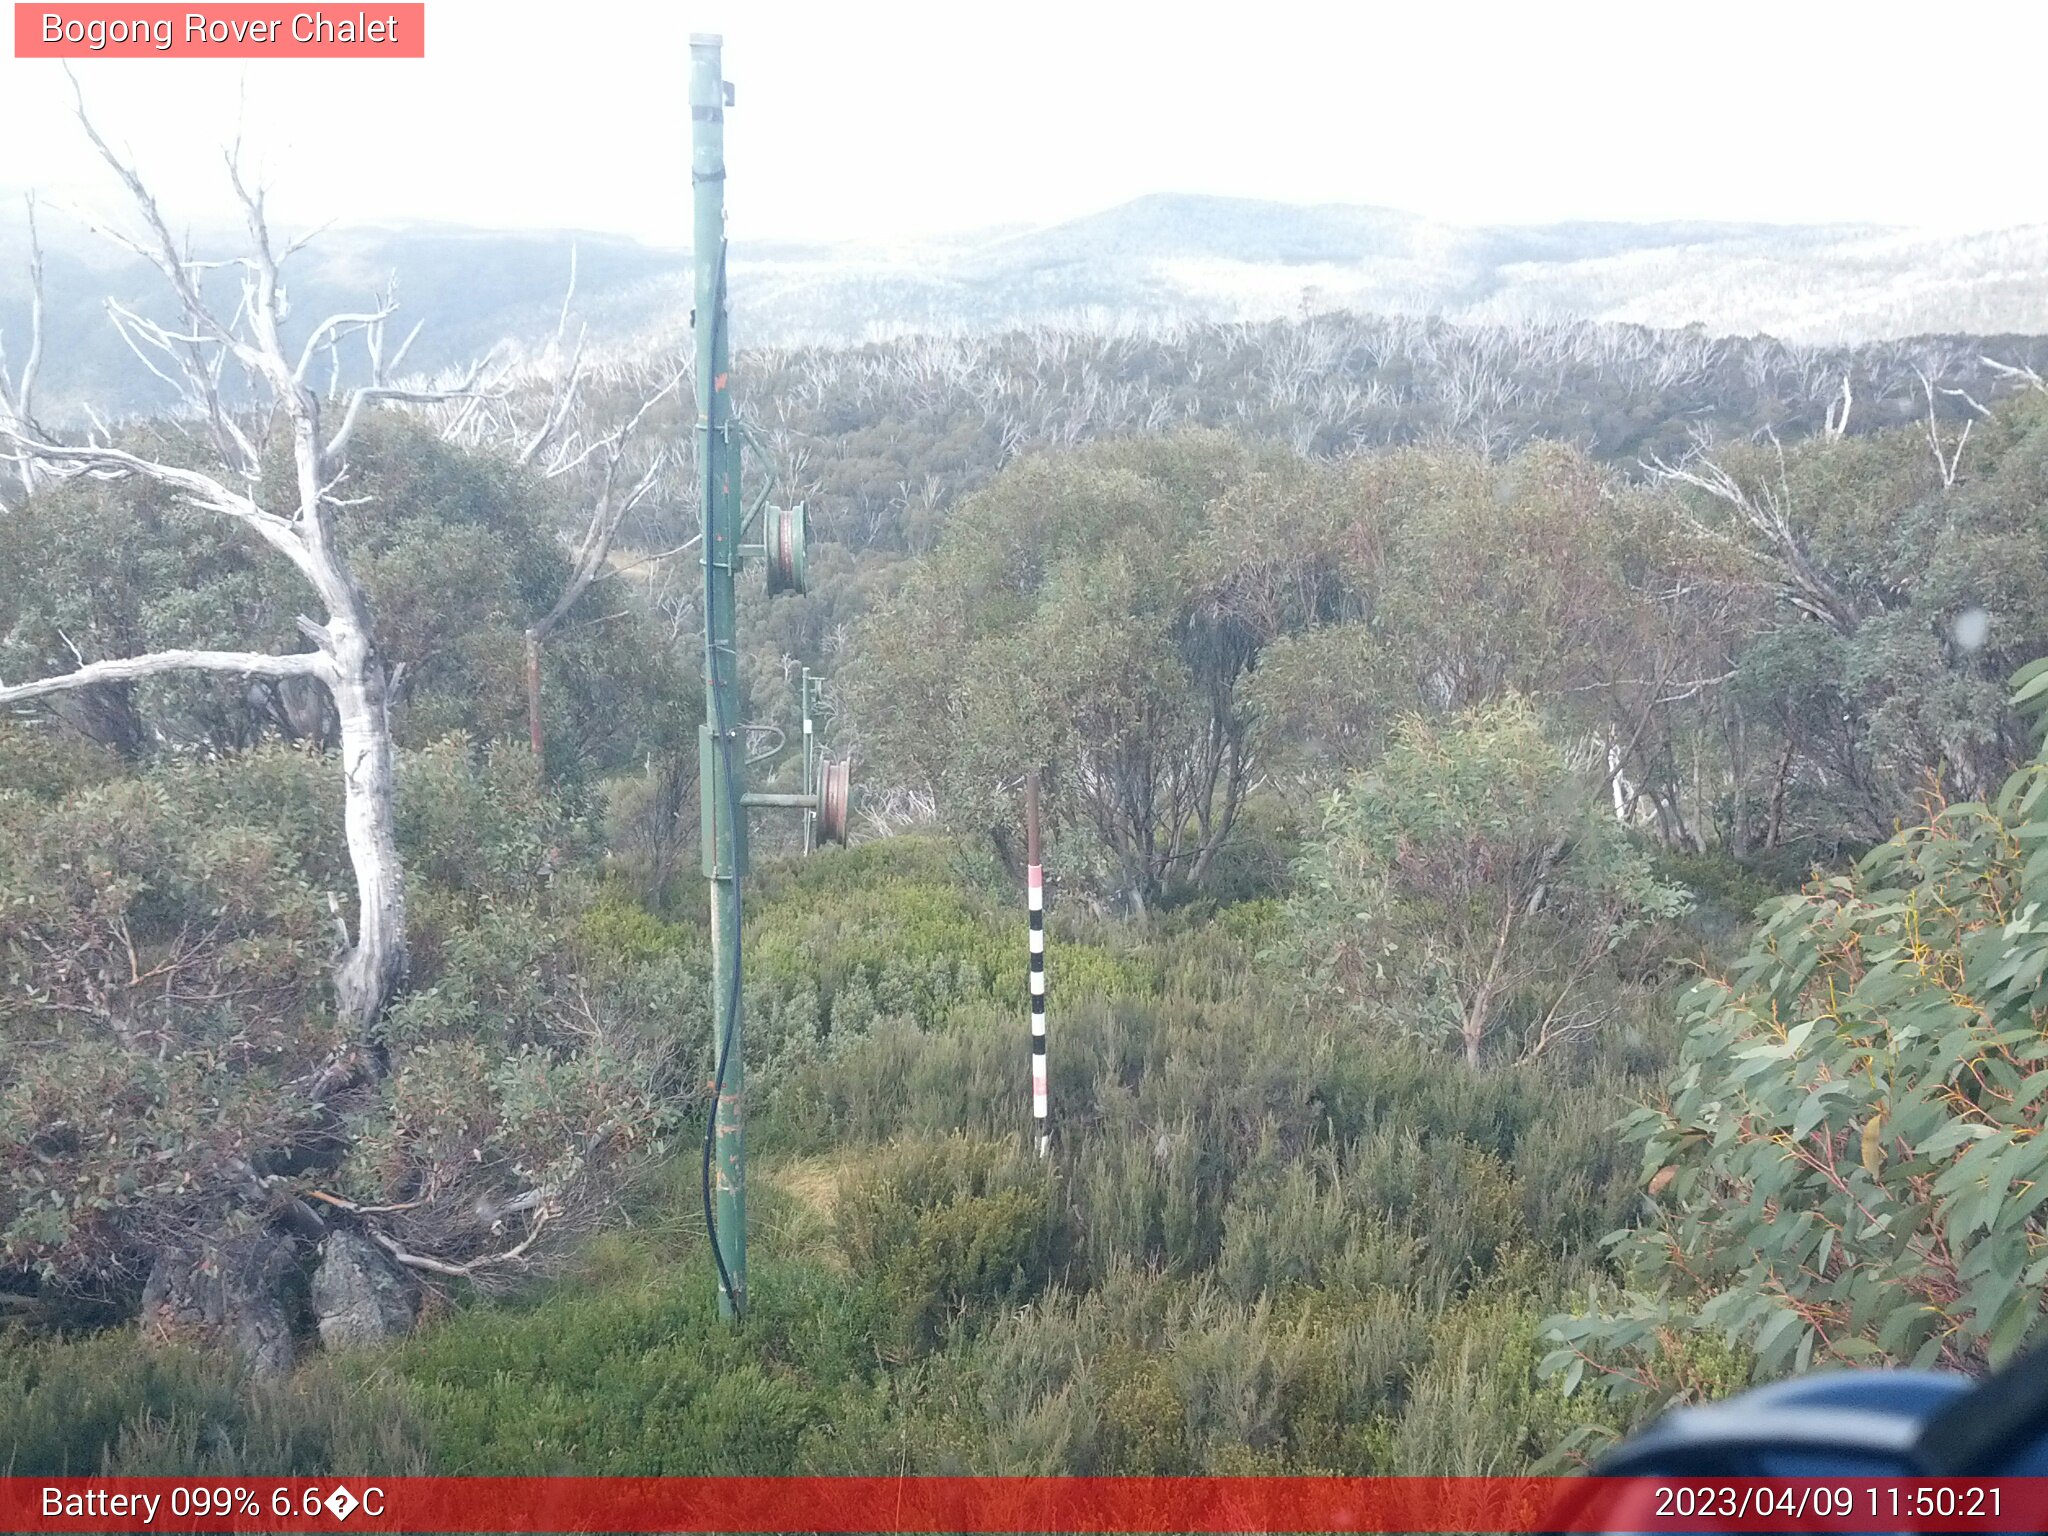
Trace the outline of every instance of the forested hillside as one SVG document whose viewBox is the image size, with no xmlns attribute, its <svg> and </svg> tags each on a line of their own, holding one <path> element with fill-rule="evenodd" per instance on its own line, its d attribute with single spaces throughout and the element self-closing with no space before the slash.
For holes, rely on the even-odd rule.
<svg viewBox="0 0 2048 1536">
<path fill-rule="evenodd" d="M 1574 320 L 1770 336 L 1807 346 L 2048 329 L 2040 283 L 2048 225 L 1950 235 L 1881 226 L 1686 222 L 1464 226 L 1383 208 L 1159 193 L 1042 228 L 1010 227 L 889 241 L 752 240 L 741 234 L 732 250 L 738 334 L 757 341 L 837 346 L 924 335 L 986 337 L 1045 327 L 1173 334 L 1193 324 L 1255 324 L 1311 313 L 1365 312 L 1516 328 Z M 592 337 L 610 349 L 640 351 L 674 344 L 688 328 L 690 255 L 595 231 L 401 224 L 331 228 L 294 260 L 294 296 L 310 312 L 352 308 L 397 275 L 410 313 L 430 319 L 414 357 L 427 370 L 458 366 L 502 339 L 544 336 L 571 270 Z M 162 411 L 176 389 L 142 371 L 100 315 L 105 295 L 161 320 L 161 292 L 147 262 L 106 242 L 67 208 L 44 208 L 44 302 L 71 342 L 48 360 L 46 400 L 68 419 Z M 0 220 L 0 333 L 21 336 L 29 315 L 28 254 L 19 220 Z M 18 195 L 0 188 L 0 206 L 19 208 Z M 218 230 L 200 230 L 200 244 L 218 244 Z"/>
<path fill-rule="evenodd" d="M 756 828 L 745 957 L 755 1262 L 748 1322 L 717 1322 L 697 1184 L 711 1045 L 695 770 L 701 648 L 685 383 L 675 358 L 601 359 L 564 328 L 538 362 L 437 399 L 307 403 L 278 344 L 271 410 L 214 409 L 64 438 L 15 415 L 0 531 L 0 1444 L 13 1472 L 1484 1471 L 1565 1464 L 1652 1406 L 1828 1359 L 1986 1362 L 2031 1336 L 2047 1257 L 2034 1222 L 2041 1043 L 2036 658 L 2048 656 L 2048 397 L 2038 339 L 1958 338 L 1835 350 L 1586 324 L 1482 328 L 1336 314 L 1132 336 L 1060 330 L 741 354 L 733 369 L 762 454 L 814 514 L 809 595 L 741 604 L 752 720 L 790 730 L 799 665 L 830 674 L 830 741 L 856 758 L 856 846 L 801 857 L 783 824 Z M 1028 1146 L 1020 789 L 1027 769 L 1046 782 L 1053 1152 Z M 109 667 L 171 649 L 216 657 L 196 672 Z M 381 833 L 363 779 L 383 752 L 394 789 Z"/>
</svg>

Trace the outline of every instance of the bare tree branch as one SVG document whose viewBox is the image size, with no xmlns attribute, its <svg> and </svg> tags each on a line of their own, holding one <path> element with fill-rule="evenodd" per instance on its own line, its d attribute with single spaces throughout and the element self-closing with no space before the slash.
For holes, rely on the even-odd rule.
<svg viewBox="0 0 2048 1536">
<path fill-rule="evenodd" d="M 1735 514 L 1737 524 L 1762 541 L 1764 549 L 1704 524 L 1681 506 L 1678 515 L 1691 532 L 1770 563 L 1780 573 L 1787 598 L 1843 635 L 1851 632 L 1857 620 L 1852 606 L 1810 559 L 1793 521 L 1790 490 L 1783 447 L 1773 433 L 1770 439 L 1778 455 L 1777 484 L 1763 483 L 1753 490 L 1708 454 L 1702 441 L 1676 466 L 1653 454 L 1642 466 L 1665 483 L 1692 487 L 1726 506 Z"/>
<path fill-rule="evenodd" d="M 1966 421 L 1962 432 L 1956 441 L 1952 451 L 1945 450 L 1942 443 L 1936 411 L 1936 386 L 1924 371 L 1916 367 L 1914 371 L 1923 392 L 1926 404 L 1926 427 L 1929 444 L 1944 490 L 1952 490 L 1958 476 L 1961 457 L 1975 420 Z M 1947 393 L 1964 393 L 1960 391 L 1943 391 Z"/>
<path fill-rule="evenodd" d="M 43 351 L 44 319 L 44 259 L 37 226 L 33 194 L 25 198 L 30 249 L 29 271 L 30 289 L 29 348 L 18 379 L 11 382 L 4 345 L 0 345 L 0 419 L 24 425 L 32 419 L 34 394 Z M 24 494 L 33 494 L 37 478 L 34 461 L 18 461 L 17 472 Z"/>
<path fill-rule="evenodd" d="M 276 655 L 263 653 L 186 650 L 168 650 L 130 658 L 91 663 L 63 675 L 15 685 L 0 685 L 0 704 L 8 704 L 107 683 L 132 681 L 179 671 L 207 671 L 274 678 L 301 677 L 327 678 L 327 659 L 315 652 Z"/>
<path fill-rule="evenodd" d="M 92 123 L 77 78 L 67 67 L 66 73 L 73 87 L 78 121 L 94 148 L 123 184 L 149 229 L 150 242 L 137 241 L 108 230 L 109 234 L 157 268 L 173 288 L 189 320 L 207 332 L 214 341 L 229 348 L 252 370 L 265 371 L 269 360 L 215 317 L 203 298 L 198 276 L 212 265 L 193 261 L 180 247 L 160 209 L 135 169 L 115 152 Z"/>
<path fill-rule="evenodd" d="M 363 411 L 368 405 L 379 402 L 434 404 L 466 398 L 478 392 L 477 388 L 492 358 L 488 355 L 475 365 L 460 383 L 451 388 L 403 387 L 379 383 L 362 386 L 350 392 L 342 423 L 320 452 L 322 465 L 332 464 L 341 454 L 357 429 Z M 412 343 L 409 335 L 405 347 Z"/>
<path fill-rule="evenodd" d="M 2001 377 L 2019 383 L 2032 390 L 2048 392 L 2048 380 L 2030 366 L 2005 364 L 1986 356 L 1980 358 L 1980 362 Z"/>
<path fill-rule="evenodd" d="M 1847 434 L 1853 403 L 1853 397 L 1850 373 L 1845 368 L 1838 400 L 1828 406 L 1825 417 L 1824 434 L 1828 439 L 1839 439 Z"/>
<path fill-rule="evenodd" d="M 299 361 L 294 370 L 294 379 L 303 382 L 319 349 L 333 341 L 339 341 L 347 329 L 365 330 L 374 326 L 379 326 L 395 312 L 397 305 L 387 295 L 387 301 L 376 311 L 342 313 L 328 316 L 315 327 L 302 348 Z"/>
<path fill-rule="evenodd" d="M 34 437 L 7 423 L 0 423 L 0 438 L 17 444 L 20 458 L 29 458 L 55 468 L 59 477 L 123 478 L 130 475 L 149 479 L 178 492 L 193 505 L 227 515 L 249 526 L 317 586 L 315 563 L 289 521 L 261 507 L 249 497 L 234 491 L 210 474 L 146 458 L 103 444 L 65 445 Z"/>
<path fill-rule="evenodd" d="M 692 536 L 680 545 L 613 566 L 601 571 L 595 579 L 599 581 L 615 578 L 629 571 L 668 560 L 698 547 L 702 533 Z"/>
<path fill-rule="evenodd" d="M 580 328 L 576 344 L 564 381 L 556 391 L 539 427 L 516 458 L 521 465 L 530 464 L 553 439 L 571 412 L 583 374 L 583 359 L 588 330 L 587 325 Z M 558 354 L 570 318 L 577 281 L 578 248 L 572 241 L 569 275 L 551 350 Z"/>
</svg>

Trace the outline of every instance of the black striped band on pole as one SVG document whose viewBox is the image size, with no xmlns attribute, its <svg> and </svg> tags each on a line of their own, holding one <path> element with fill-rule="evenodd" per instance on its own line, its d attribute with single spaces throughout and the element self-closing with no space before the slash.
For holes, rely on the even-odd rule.
<svg viewBox="0 0 2048 1536">
<path fill-rule="evenodd" d="M 1039 811 L 1039 775 L 1034 769 L 1025 776 L 1025 799 L 1029 964 L 1031 1100 L 1039 1156 L 1046 1157 L 1049 1147 L 1049 1107 L 1046 1022 L 1046 995 L 1043 879 Z"/>
<path fill-rule="evenodd" d="M 1029 927 L 1032 1109 L 1040 1156 L 1046 1155 L 1049 1144 L 1049 1099 L 1047 1069 L 1046 986 L 1044 963 L 1043 888 L 1042 867 L 1034 862 L 1027 867 Z"/>
</svg>

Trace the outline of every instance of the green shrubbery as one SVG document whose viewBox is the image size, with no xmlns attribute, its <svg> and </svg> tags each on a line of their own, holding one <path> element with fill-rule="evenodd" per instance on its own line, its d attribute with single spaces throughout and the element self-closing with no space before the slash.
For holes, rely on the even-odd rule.
<svg viewBox="0 0 2048 1536">
<path fill-rule="evenodd" d="M 900 1361 L 938 1343 L 956 1324 L 989 1315 L 1040 1290 L 1051 1275 L 1066 1268 L 1070 1234 L 1057 1219 L 1058 1189 L 1052 1169 L 1034 1159 L 1017 1143 L 985 1143 L 956 1137 L 895 1148 L 868 1165 L 839 1192 L 835 1213 L 840 1244 L 850 1270 L 872 1291 L 877 1303 L 875 1348 L 882 1358 Z"/>
<path fill-rule="evenodd" d="M 284 1383 L 250 1381 L 226 1355 L 148 1342 L 126 1330 L 61 1343 L 0 1337 L 0 1475 L 234 1475 L 258 1472 L 281 1476 L 403 1474 L 426 1471 L 421 1420 L 401 1392 L 325 1362 L 310 1364 Z"/>
<path fill-rule="evenodd" d="M 0 722 L 0 1438 L 16 1471 L 862 1472 L 1477 1472 L 1519 1469 L 1668 1395 L 1717 1391 L 1814 1358 L 1988 1360 L 2018 1345 L 2038 1319 L 2039 782 L 2025 775 L 1990 806 L 1957 806 L 1775 907 L 1746 959 L 1686 1003 L 1690 1039 L 1668 1094 L 1617 1138 L 1613 1116 L 1671 1070 L 1670 992 L 1789 872 L 1880 833 L 1905 792 L 1868 771 L 1879 750 L 1959 784 L 2011 761 L 2012 717 L 1941 627 L 1958 604 L 2001 593 L 1999 647 L 2037 632 L 2038 585 L 1986 568 L 1971 540 L 1995 533 L 2019 570 L 2032 523 L 2012 506 L 2042 461 L 2039 411 L 2010 405 L 1992 426 L 1993 490 L 1930 488 L 1916 438 L 1733 462 L 1733 474 L 1791 476 L 1840 609 L 1773 610 L 1774 554 L 1684 532 L 1718 510 L 1617 485 L 1584 455 L 1542 445 L 1505 460 L 1432 448 L 1332 466 L 1200 435 L 1027 461 L 978 502 L 933 565 L 898 591 L 893 649 L 849 652 L 847 697 L 872 743 L 930 770 L 951 829 L 782 860 L 765 834 L 747 891 L 746 1000 L 755 1247 L 750 1318 L 716 1323 L 693 1157 L 710 1057 L 707 941 L 687 860 L 688 675 L 639 604 L 603 640 L 566 630 L 548 652 L 545 772 L 523 745 L 517 629 L 561 575 L 545 497 L 515 476 L 393 427 L 373 489 L 404 514 L 342 520 L 408 684 L 397 718 L 413 973 L 376 1038 L 391 1072 L 296 1120 L 279 1085 L 329 1059 L 330 894 L 349 887 L 323 720 L 209 679 L 78 696 L 64 724 Z M 445 1255 L 507 1249 L 512 1191 L 543 1191 L 554 1250 L 434 1293 L 415 1337 L 257 1384 L 222 1361 L 87 1326 L 132 1313 L 138 1274 L 171 1235 L 251 1196 L 271 1221 L 290 1196 L 391 1206 L 389 1230 Z M 78 485 L 0 527 L 0 553 L 56 538 L 49 582 L 0 593 L 0 676 L 48 672 L 82 620 L 110 638 L 296 643 L 272 573 L 238 553 L 208 565 L 181 513 Z M 1019 740 L 1053 742 L 1052 1158 L 1033 1155 L 1014 795 Z M 840 550 L 835 591 L 763 621 L 747 663 L 759 694 L 891 582 Z M 1544 1316 L 1564 1348 L 1538 1369 Z"/>
<path fill-rule="evenodd" d="M 938 1017 L 880 1016 L 830 1058 L 767 1080 L 758 1091 L 751 1318 L 737 1331 L 717 1322 L 690 1157 L 629 1197 L 632 1232 L 587 1249 L 563 1281 L 437 1317 L 414 1339 L 368 1355 L 319 1359 L 279 1389 L 250 1386 L 214 1357 L 152 1353 L 123 1334 L 14 1355 L 90 1367 L 124 1349 L 161 1364 L 88 1410 L 44 1383 L 0 1413 L 0 1435 L 48 1465 L 51 1426 L 79 1414 L 78 1457 L 129 1470 L 193 1455 L 211 1470 L 263 1470 L 266 1456 L 449 1472 L 1056 1471 L 1454 1470 L 1523 1464 L 1544 1450 L 1558 1399 L 1517 1346 L 1572 1271 L 1554 1260 L 1619 1207 L 1629 1180 L 1597 1136 L 1625 1068 L 1596 1065 L 1591 1083 L 1545 1069 L 1483 1075 L 1347 1025 L 1305 1027 L 1261 1003 L 1246 959 L 1268 941 L 1275 911 L 1257 906 L 1177 919 L 1150 942 L 1125 932 L 1118 950 L 1054 944 L 1055 977 L 1101 965 L 1108 984 L 1068 981 L 1054 1015 L 1057 1157 L 1041 1163 L 1028 1144 L 1022 991 L 1011 981 Z M 888 924 L 892 897 L 993 958 L 1014 947 L 1023 925 L 944 879 L 944 848 L 907 843 L 763 871 L 750 909 L 763 934 L 807 931 L 838 880 L 863 875 L 852 947 Z M 602 994 L 701 994 L 701 936 L 603 894 L 577 905 L 559 940 Z M 436 979 L 410 1008 L 447 1007 L 482 975 L 512 1025 L 536 1004 L 512 985 L 533 959 L 532 936 L 492 928 L 489 907 L 455 906 Z M 449 1015 L 430 1030 L 443 1041 L 509 1026 Z M 473 942 L 503 962 L 455 962 Z M 788 1157 L 829 1151 L 814 1173 Z"/>
<path fill-rule="evenodd" d="M 457 735 L 403 755 L 399 836 L 412 876 L 412 989 L 382 1022 L 392 1071 L 378 1092 L 321 1112 L 295 1087 L 338 1051 L 327 981 L 334 893 L 349 890 L 332 772 L 305 748 L 271 745 L 227 759 L 173 760 L 118 777 L 20 727 L 0 724 L 0 750 L 30 770 L 0 790 L 0 1145 L 0 1267 L 39 1274 L 42 1284 L 129 1297 L 170 1235 L 207 1224 L 258 1175 L 321 1165 L 329 1193 L 371 1204 L 416 1202 L 423 1188 L 442 1196 L 443 1211 L 399 1214 L 398 1233 L 431 1235 L 447 1252 L 478 1251 L 493 1240 L 490 1218 L 446 1215 L 531 1178 L 584 1226 L 610 1202 L 609 1184 L 625 1168 L 657 1153 L 689 1091 L 678 1079 L 680 1047 L 703 1010 L 701 972 L 676 978 L 668 959 L 585 973 L 575 943 L 591 852 L 575 793 L 543 784 L 524 750 L 479 750 Z"/>
<path fill-rule="evenodd" d="M 334 1043 L 325 1016 L 324 914 L 308 867 L 289 836 L 304 804 L 298 752 L 272 748 L 252 769 L 281 792 L 253 814 L 239 778 L 223 764 L 178 765 L 146 778 L 44 778 L 42 795 L 0 785 L 0 1209 L 0 1268 L 30 1268 L 56 1284 L 119 1288 L 139 1245 L 206 1201 L 224 1163 L 276 1132 L 289 1139 L 305 1121 L 284 1080 L 319 1060 Z"/>
<path fill-rule="evenodd" d="M 1640 1153 L 1653 1218 L 1609 1238 L 1629 1270 L 1630 1288 L 1589 1316 L 1553 1319 L 1551 1368 L 1570 1381 L 1654 1403 L 1724 1385 L 1731 1360 L 1769 1375 L 1817 1363 L 1907 1362 L 1973 1368 L 2001 1360 L 2038 1333 L 2048 1252 L 2037 1215 L 2048 1194 L 2043 1139 L 2048 973 L 2048 871 L 2038 850 L 2048 833 L 2048 768 L 2038 763 L 2013 777 L 1991 803 L 1946 806 L 1865 856 L 1848 875 L 1820 877 L 1776 904 L 1731 974 L 1695 986 L 1683 1004 L 1690 1031 L 1667 1094 L 1623 1123 Z M 2048 662 L 2021 673 L 2020 702 L 2034 707 L 2048 688 Z"/>
<path fill-rule="evenodd" d="M 1511 696 L 1441 724 L 1413 714 L 1402 719 L 1378 764 L 1332 797 L 1321 839 L 1304 858 L 1277 959 L 1302 974 L 1310 1005 L 1347 1011 L 1384 1034 L 1459 1046 L 1470 1066 L 1500 1054 L 1527 1061 L 1642 1015 L 1647 998 L 1624 966 L 1625 952 L 1648 928 L 1689 911 L 1690 895 L 1658 877 L 1649 859 L 1602 804 L 1599 778 L 1574 768 L 1526 700 Z"/>
</svg>

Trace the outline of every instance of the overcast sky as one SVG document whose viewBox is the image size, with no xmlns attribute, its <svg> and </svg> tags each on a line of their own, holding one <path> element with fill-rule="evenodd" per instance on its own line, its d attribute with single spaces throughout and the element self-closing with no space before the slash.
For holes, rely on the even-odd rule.
<svg viewBox="0 0 2048 1536">
<path fill-rule="evenodd" d="M 90 60 L 76 66 L 91 105 L 114 141 L 131 145 L 166 206 L 200 224 L 225 211 L 217 152 L 238 123 L 285 220 L 438 219 L 485 225 L 596 228 L 681 245 L 687 233 L 686 48 L 692 30 L 722 31 L 738 104 L 727 120 L 734 237 L 891 238 L 1069 218 L 1151 191 L 1176 191 L 1393 206 L 1460 222 L 1692 218 L 1902 223 L 1954 230 L 2048 221 L 2048 177 L 2039 173 L 2048 6 L 2033 0 L 1948 7 L 1648 0 L 1455 4 L 1440 0 L 1139 4 L 750 0 L 574 0 L 429 0 L 425 61 Z M 34 184 L 53 200 L 105 201 L 106 177 L 82 151 L 58 63 L 0 59 L 0 185 Z"/>
</svg>

